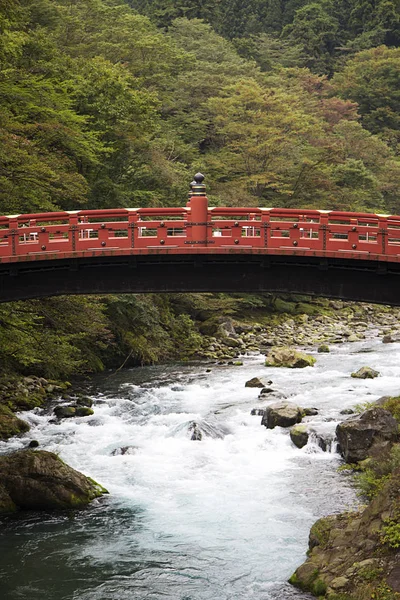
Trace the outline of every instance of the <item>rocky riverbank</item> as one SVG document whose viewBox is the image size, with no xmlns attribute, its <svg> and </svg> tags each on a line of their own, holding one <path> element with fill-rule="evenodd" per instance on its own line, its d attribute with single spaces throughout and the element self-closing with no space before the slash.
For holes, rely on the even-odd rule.
<svg viewBox="0 0 400 600">
<path fill-rule="evenodd" d="M 67 465 L 53 453 L 28 448 L 24 450 L 0 457 L 0 514 L 12 512 L 22 509 L 44 510 L 80 508 L 107 492 L 103 487 Z M 55 398 L 68 397 L 66 390 L 71 386 L 69 382 L 52 381 L 41 377 L 32 376 L 19 378 L 14 377 L 0 384 L 0 441 L 28 432 L 30 428 L 28 423 L 15 415 L 15 411 L 21 411 L 43 406 Z M 85 406 L 70 408 L 76 416 L 92 414 L 91 409 Z M 37 442 L 31 441 L 31 448 L 37 446 Z"/>
<path fill-rule="evenodd" d="M 400 596 L 400 454 L 399 434 L 400 414 L 400 397 L 382 399 L 359 415 L 351 417 L 337 427 L 337 435 L 343 457 L 353 463 L 350 467 L 357 471 L 356 482 L 365 500 L 370 500 L 368 505 L 356 512 L 330 516 L 318 520 L 310 530 L 308 558 L 305 563 L 299 567 L 290 579 L 292 584 L 317 596 L 331 600 L 398 600 Z"/>
<path fill-rule="evenodd" d="M 0 383 L 0 440 L 6 440 L 11 437 L 25 432 L 29 430 L 29 425 L 21 419 L 16 417 L 14 413 L 19 411 L 30 410 L 36 407 L 42 407 L 48 401 L 57 396 L 64 395 L 71 384 L 67 382 L 52 381 L 44 378 L 35 376 L 21 377 L 12 376 L 8 380 L 4 379 Z"/>
<path fill-rule="evenodd" d="M 199 357 L 214 360 L 231 360 L 239 358 L 241 354 L 252 352 L 266 353 L 271 347 L 290 346 L 304 347 L 319 346 L 320 352 L 329 351 L 329 345 L 363 340 L 371 329 L 387 343 L 400 338 L 400 309 L 379 306 L 370 304 L 350 303 L 324 300 L 313 304 L 285 302 L 281 299 L 279 306 L 283 311 L 286 307 L 290 312 L 259 317 L 253 315 L 251 322 L 225 316 L 215 317 L 203 323 L 199 329 L 204 333 L 197 353 Z"/>
</svg>

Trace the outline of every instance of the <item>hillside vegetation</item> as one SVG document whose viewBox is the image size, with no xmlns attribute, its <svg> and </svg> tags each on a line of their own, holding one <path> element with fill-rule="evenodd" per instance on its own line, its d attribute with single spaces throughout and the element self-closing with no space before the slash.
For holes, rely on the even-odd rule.
<svg viewBox="0 0 400 600">
<path fill-rule="evenodd" d="M 233 1 L 153 0 L 2 0 L 0 7 L 0 214 L 12 214 L 63 209 L 183 205 L 194 171 L 206 172 L 210 204 L 294 207 L 400 213 L 399 109 L 400 105 L 400 8 L 397 0 L 327 0 L 311 2 L 304 0 Z M 62 373 L 103 368 L 103 355 L 112 348 L 122 357 L 127 349 L 138 362 L 153 362 L 173 355 L 184 330 L 189 348 L 195 345 L 197 332 L 190 318 L 171 297 L 114 297 L 53 299 L 0 306 L 1 362 L 3 372 L 38 369 Z M 231 302 L 225 297 L 214 297 L 216 306 Z"/>
</svg>

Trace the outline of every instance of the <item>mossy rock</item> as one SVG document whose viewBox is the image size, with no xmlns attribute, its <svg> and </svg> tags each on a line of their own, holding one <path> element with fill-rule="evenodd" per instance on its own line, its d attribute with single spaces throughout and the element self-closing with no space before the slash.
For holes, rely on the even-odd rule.
<svg viewBox="0 0 400 600">
<path fill-rule="evenodd" d="M 329 345 L 323 344 L 318 347 L 318 353 L 329 353 L 330 351 Z"/>
<path fill-rule="evenodd" d="M 96 498 L 107 492 L 103 487 L 67 465 L 54 453 L 44 451 L 22 450 L 6 456 L 0 456 L 0 475 L 2 494 L 2 500 L 0 504 L 0 511 L 8 512 L 17 508 L 21 509 L 44 510 L 55 509 L 78 508 L 86 505 Z"/>
<path fill-rule="evenodd" d="M 17 411 L 20 410 L 31 410 L 34 408 L 43 406 L 45 402 L 46 398 L 46 393 L 44 388 L 37 388 L 34 392 L 30 392 L 28 396 L 17 394 L 11 398 L 11 404 L 13 409 Z"/>
<path fill-rule="evenodd" d="M 304 314 L 310 316 L 321 314 L 321 308 L 317 306 L 310 304 L 302 302 L 300 302 L 296 304 L 295 308 L 295 312 L 299 314 Z"/>
<path fill-rule="evenodd" d="M 275 347 L 269 351 L 265 361 L 265 366 L 274 367 L 303 368 L 314 365 L 316 361 L 314 357 L 305 353 L 286 347 Z"/>
<path fill-rule="evenodd" d="M 400 422 L 400 396 L 396 397 L 388 397 L 381 405 L 384 409 L 389 411 L 399 424 Z"/>
<path fill-rule="evenodd" d="M 70 418 L 76 416 L 77 408 L 73 406 L 57 406 L 54 408 L 54 412 L 58 419 L 59 418 Z"/>
<path fill-rule="evenodd" d="M 318 566 L 310 562 L 306 562 L 300 566 L 290 578 L 288 582 L 302 590 L 310 592 L 316 596 L 324 596 L 327 590 L 327 585 L 320 576 Z"/>
<path fill-rule="evenodd" d="M 208 336 L 218 338 L 225 338 L 228 332 L 234 333 L 231 318 L 224 316 L 212 316 L 202 323 L 200 324 L 199 328 L 200 334 Z"/>
<path fill-rule="evenodd" d="M 6 440 L 13 436 L 18 435 L 22 433 L 26 433 L 30 428 L 29 424 L 15 416 L 15 414 L 7 407 L 3 405 L 0 405 L 0 439 Z"/>
<path fill-rule="evenodd" d="M 361 367 L 357 372 L 350 373 L 352 378 L 365 379 L 373 379 L 379 376 L 379 372 L 367 366 L 363 366 L 365 367 Z"/>
<path fill-rule="evenodd" d="M 93 409 L 90 408 L 85 406 L 80 406 L 76 408 L 76 413 L 75 413 L 77 417 L 85 417 L 93 415 L 94 413 Z"/>
<path fill-rule="evenodd" d="M 77 405 L 91 408 L 93 404 L 93 400 L 90 398 L 86 396 L 81 396 L 77 398 L 76 403 Z"/>
<path fill-rule="evenodd" d="M 296 303 L 285 300 L 279 297 L 274 300 L 273 307 L 274 311 L 281 313 L 294 314 L 296 313 Z"/>
<path fill-rule="evenodd" d="M 9 513 L 17 511 L 17 507 L 16 505 L 12 500 L 4 486 L 0 484 L 0 514 Z"/>
<path fill-rule="evenodd" d="M 302 424 L 297 424 L 291 428 L 290 433 L 290 437 L 293 443 L 296 447 L 300 449 L 305 446 L 306 446 L 309 438 L 309 433 L 306 426 Z"/>
<path fill-rule="evenodd" d="M 319 545 L 321 548 L 325 548 L 328 542 L 331 530 L 337 522 L 337 517 L 335 515 L 324 517 L 319 519 L 312 525 L 309 536 L 309 548 L 311 549 Z"/>
</svg>

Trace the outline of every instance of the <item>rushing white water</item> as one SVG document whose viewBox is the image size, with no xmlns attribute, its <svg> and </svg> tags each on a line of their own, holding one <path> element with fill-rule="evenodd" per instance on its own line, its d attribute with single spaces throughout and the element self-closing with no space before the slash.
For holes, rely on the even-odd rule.
<svg viewBox="0 0 400 600">
<path fill-rule="evenodd" d="M 304 559 L 310 525 L 320 516 L 354 506 L 355 496 L 347 476 L 336 473 L 340 460 L 335 451 L 324 452 L 312 441 L 300 451 L 292 445 L 287 429 L 268 430 L 260 425 L 261 417 L 249 415 L 252 408 L 268 404 L 257 399 L 259 390 L 244 387 L 245 381 L 256 375 L 273 380 L 272 387 L 303 407 L 318 407 L 319 416 L 306 418 L 317 432 L 333 436 L 340 410 L 389 394 L 398 395 L 400 378 L 400 344 L 383 345 L 377 338 L 362 342 L 335 346 L 330 354 L 319 354 L 315 367 L 296 370 L 265 368 L 261 354 L 245 358 L 243 367 L 213 366 L 208 373 L 205 366 L 176 366 L 135 369 L 95 381 L 87 391 L 94 398 L 94 416 L 56 421 L 50 412 L 36 410 L 24 415 L 33 426 L 27 437 L 0 445 L 0 453 L 26 446 L 30 438 L 39 440 L 41 448 L 57 452 L 66 462 L 102 483 L 111 495 L 72 517 L 65 515 L 34 515 L 26 519 L 7 519 L 0 543 L 0 588 L 2 599 L 117 600 L 131 599 L 218 600 L 251 599 L 268 600 L 309 598 L 284 582 Z M 367 364 L 382 374 L 375 380 L 352 380 L 349 373 Z M 191 440 L 191 422 L 204 432 L 201 442 Z"/>
</svg>

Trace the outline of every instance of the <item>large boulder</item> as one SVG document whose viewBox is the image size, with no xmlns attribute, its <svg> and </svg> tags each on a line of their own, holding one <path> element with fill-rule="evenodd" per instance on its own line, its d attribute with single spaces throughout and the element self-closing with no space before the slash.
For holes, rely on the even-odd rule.
<svg viewBox="0 0 400 600">
<path fill-rule="evenodd" d="M 223 338 L 235 334 L 235 329 L 232 321 L 229 317 L 223 316 L 213 316 L 202 322 L 200 326 L 200 330 L 203 335 L 212 336 L 219 338 Z"/>
<path fill-rule="evenodd" d="M 367 366 L 363 366 L 365 367 L 361 367 L 358 371 L 351 373 L 351 377 L 353 378 L 366 379 L 371 379 L 375 378 L 379 376 L 379 372 Z"/>
<path fill-rule="evenodd" d="M 344 459 L 349 463 L 355 463 L 366 459 L 374 447 L 388 445 L 394 442 L 398 439 L 398 424 L 390 412 L 380 407 L 374 407 L 358 415 L 356 415 L 339 424 L 336 429 L 336 433 L 340 451 Z"/>
<path fill-rule="evenodd" d="M 0 456 L 0 513 L 20 509 L 42 510 L 76 508 L 84 506 L 96 498 L 107 492 L 102 486 L 64 463 L 56 454 L 45 451 L 21 450 L 10 455 Z"/>
<path fill-rule="evenodd" d="M 293 403 L 284 401 L 272 404 L 266 408 L 261 424 L 265 426 L 269 429 L 272 429 L 277 426 L 286 427 L 291 427 L 291 426 L 301 422 L 302 418 L 302 409 Z"/>
<path fill-rule="evenodd" d="M 265 362 L 265 366 L 277 367 L 302 368 L 315 365 L 316 360 L 314 357 L 287 347 L 274 347 L 268 353 Z"/>
</svg>

